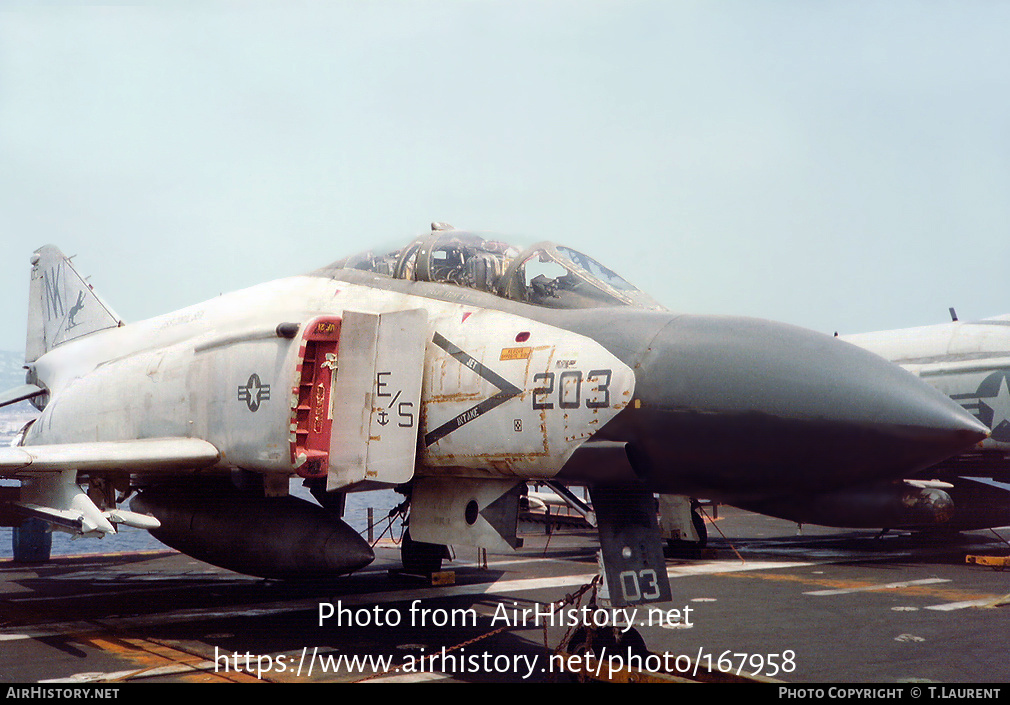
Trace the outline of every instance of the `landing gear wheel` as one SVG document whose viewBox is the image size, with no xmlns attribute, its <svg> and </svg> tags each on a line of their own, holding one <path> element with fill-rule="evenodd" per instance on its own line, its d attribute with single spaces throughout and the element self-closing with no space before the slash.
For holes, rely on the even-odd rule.
<svg viewBox="0 0 1010 705">
<path fill-rule="evenodd" d="M 417 542 L 412 539 L 409 530 L 404 534 L 401 546 L 401 560 L 405 571 L 409 573 L 429 574 L 437 572 L 441 569 L 443 559 L 449 556 L 445 545 Z"/>
<path fill-rule="evenodd" d="M 625 656 L 629 653 L 645 658 L 650 654 L 644 639 L 639 632 L 635 628 L 631 628 L 626 632 L 622 632 L 619 636 L 619 646 L 622 652 Z"/>
<path fill-rule="evenodd" d="M 613 628 L 590 628 L 580 627 L 573 632 L 564 648 L 568 654 L 582 657 L 591 653 L 597 656 L 605 649 L 612 654 L 616 644 Z M 570 677 L 572 682 L 583 683 L 594 682 L 592 678 L 583 672 L 571 672 Z"/>
<path fill-rule="evenodd" d="M 584 656 L 591 653 L 598 658 L 602 654 L 614 654 L 619 655 L 626 661 L 629 654 L 639 656 L 644 659 L 650 654 L 643 638 L 637 630 L 632 628 L 625 632 L 613 627 L 591 628 L 579 627 L 571 635 L 564 649 L 570 655 Z M 574 682 L 591 682 L 594 680 L 583 673 L 571 673 Z"/>
<path fill-rule="evenodd" d="M 697 548 L 704 548 L 707 544 L 708 535 L 706 522 L 698 509 L 694 509 L 692 512 L 692 523 L 696 532 L 699 536 L 699 540 L 696 544 Z"/>
<path fill-rule="evenodd" d="M 706 523 L 698 509 L 693 509 L 691 514 L 692 524 L 695 531 L 699 538 L 698 542 L 680 540 L 668 539 L 667 542 L 668 555 L 687 557 L 696 557 L 707 544 L 708 535 Z"/>
</svg>

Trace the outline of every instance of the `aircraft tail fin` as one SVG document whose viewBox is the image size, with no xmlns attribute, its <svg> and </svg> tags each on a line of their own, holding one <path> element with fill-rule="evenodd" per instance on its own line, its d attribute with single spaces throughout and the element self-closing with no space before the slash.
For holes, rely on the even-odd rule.
<svg viewBox="0 0 1010 705">
<path fill-rule="evenodd" d="M 74 268 L 69 259 L 55 246 L 47 245 L 35 251 L 31 259 L 33 267 L 31 272 L 26 350 L 26 362 L 33 362 L 54 347 L 97 331 L 122 325 L 120 317 L 106 305 Z"/>
</svg>

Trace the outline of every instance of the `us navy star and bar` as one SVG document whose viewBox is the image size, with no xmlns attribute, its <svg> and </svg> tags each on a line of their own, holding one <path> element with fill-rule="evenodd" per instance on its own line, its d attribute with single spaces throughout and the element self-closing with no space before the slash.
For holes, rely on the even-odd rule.
<svg viewBox="0 0 1010 705">
<path fill-rule="evenodd" d="M 963 407 L 991 429 L 993 441 L 1010 442 L 1010 396 L 1010 386 L 1008 382 L 1010 371 L 1005 369 L 993 372 L 983 379 L 975 392 L 952 394 L 951 398 L 959 402 Z"/>
<path fill-rule="evenodd" d="M 238 401 L 245 401 L 250 412 L 256 412 L 259 408 L 262 402 L 270 399 L 270 385 L 263 385 L 258 374 L 252 373 L 248 379 L 246 385 L 237 387 Z"/>
</svg>

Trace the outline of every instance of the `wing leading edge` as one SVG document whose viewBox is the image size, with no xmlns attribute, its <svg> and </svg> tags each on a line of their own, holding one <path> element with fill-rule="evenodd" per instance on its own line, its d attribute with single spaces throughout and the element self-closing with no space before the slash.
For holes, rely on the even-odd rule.
<svg viewBox="0 0 1010 705">
<path fill-rule="evenodd" d="M 216 447 L 200 438 L 167 438 L 61 444 L 0 448 L 0 476 L 15 476 L 25 474 L 59 472 L 70 469 L 78 471 L 151 472 L 206 467 L 218 462 L 220 455 Z"/>
<path fill-rule="evenodd" d="M 0 477 L 15 477 L 22 480 L 19 500 L 13 503 L 19 514 L 37 517 L 71 533 L 97 535 L 117 532 L 114 525 L 119 523 L 146 529 L 156 528 L 161 524 L 153 517 L 116 508 L 101 510 L 77 483 L 77 472 L 133 473 L 160 472 L 208 467 L 218 462 L 221 453 L 211 444 L 196 438 L 161 438 L 151 439 L 0 448 Z"/>
</svg>

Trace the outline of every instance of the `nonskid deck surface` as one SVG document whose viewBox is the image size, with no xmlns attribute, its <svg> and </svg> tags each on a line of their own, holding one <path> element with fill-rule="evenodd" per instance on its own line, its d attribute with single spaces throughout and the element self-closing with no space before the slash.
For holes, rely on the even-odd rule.
<svg viewBox="0 0 1010 705">
<path fill-rule="evenodd" d="M 363 572 L 331 581 L 296 584 L 239 576 L 170 551 L 61 557 L 39 567 L 0 560 L 0 680 L 7 682 L 109 683 L 167 681 L 270 681 L 274 682 L 371 681 L 541 682 L 567 679 L 560 656 L 551 656 L 565 634 L 586 620 L 602 620 L 616 615 L 588 609 L 588 591 L 579 603 L 558 606 L 596 574 L 594 535 L 565 528 L 548 539 L 541 530 L 526 534 L 525 548 L 513 556 L 489 555 L 487 568 L 477 567 L 477 550 L 460 548 L 446 568 L 455 571 L 455 585 L 435 587 L 389 571 L 400 566 L 396 547 L 380 543 L 375 563 Z M 1010 607 L 996 606 L 1010 591 L 1010 573 L 965 563 L 965 555 L 1008 555 L 1010 548 L 991 532 L 972 532 L 951 538 L 805 527 L 799 536 L 794 524 L 722 507 L 704 555 L 668 558 L 674 602 L 615 616 L 620 629 L 630 615 L 654 660 L 677 672 L 698 661 L 793 682 L 989 683 L 1010 680 L 1003 647 L 1010 622 Z M 610 657 L 628 658 L 628 650 L 612 647 L 603 670 L 620 664 Z"/>
</svg>

